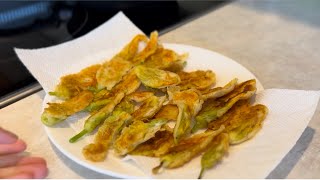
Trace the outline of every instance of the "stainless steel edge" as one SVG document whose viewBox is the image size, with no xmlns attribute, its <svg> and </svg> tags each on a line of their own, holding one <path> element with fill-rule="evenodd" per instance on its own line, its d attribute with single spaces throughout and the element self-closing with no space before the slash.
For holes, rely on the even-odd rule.
<svg viewBox="0 0 320 180">
<path fill-rule="evenodd" d="M 34 83 L 26 87 L 20 89 L 3 97 L 4 98 L 0 98 L 0 108 L 2 108 L 19 100 L 24 98 L 41 90 L 43 89 L 39 83 Z"/>
</svg>

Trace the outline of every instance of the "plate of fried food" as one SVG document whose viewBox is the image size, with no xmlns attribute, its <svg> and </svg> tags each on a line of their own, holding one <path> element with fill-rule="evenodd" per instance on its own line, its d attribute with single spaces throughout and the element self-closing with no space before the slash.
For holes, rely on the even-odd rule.
<svg viewBox="0 0 320 180">
<path fill-rule="evenodd" d="M 157 31 L 151 33 L 150 38 L 141 34 L 136 35 L 130 42 L 117 53 L 114 49 L 103 52 L 104 60 L 97 58 L 91 65 L 83 69 L 78 69 L 62 77 L 56 87 L 45 97 L 41 119 L 49 137 L 59 150 L 71 159 L 80 164 L 95 171 L 116 177 L 125 178 L 149 178 L 150 176 L 133 163 L 124 160 L 126 156 L 145 158 L 157 158 L 158 166 L 153 167 L 151 174 L 165 174 L 168 169 L 173 171 L 178 168 L 182 168 L 196 158 L 200 161 L 201 167 L 197 177 L 210 177 L 210 173 L 214 172 L 214 166 L 223 166 L 223 161 L 232 146 L 241 146 L 243 142 L 251 140 L 263 127 L 263 122 L 267 115 L 268 108 L 261 104 L 253 105 L 255 93 L 264 89 L 261 84 L 254 75 L 241 65 L 230 59 L 217 53 L 197 47 L 178 44 L 163 44 L 159 42 Z"/>
</svg>

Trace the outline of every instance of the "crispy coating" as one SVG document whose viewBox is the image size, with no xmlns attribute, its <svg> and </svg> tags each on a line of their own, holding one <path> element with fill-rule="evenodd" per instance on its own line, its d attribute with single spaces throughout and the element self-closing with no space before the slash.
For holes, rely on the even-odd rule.
<svg viewBox="0 0 320 180">
<path fill-rule="evenodd" d="M 184 66 L 185 62 L 186 59 L 188 55 L 187 54 L 179 55 L 175 52 L 169 49 L 166 49 L 162 47 L 159 47 L 154 54 L 153 54 L 148 58 L 145 60 L 144 65 L 151 68 L 155 68 L 165 70 L 176 72 L 182 70 Z"/>
<path fill-rule="evenodd" d="M 180 77 L 176 74 L 172 72 L 162 70 L 154 68 L 150 68 L 145 66 L 140 65 L 139 67 L 138 65 L 135 69 L 136 74 L 143 84 L 148 87 L 155 88 L 164 88 L 170 86 L 176 85 L 180 83 Z"/>
<path fill-rule="evenodd" d="M 105 62 L 97 72 L 96 77 L 98 84 L 98 88 L 99 90 L 105 88 L 108 90 L 111 90 L 116 84 L 120 82 L 122 78 L 133 66 L 133 64 L 131 62 L 118 57 L 115 57 L 109 61 Z"/>
<path fill-rule="evenodd" d="M 227 133 L 221 133 L 213 139 L 213 140 L 205 152 L 202 156 L 201 161 L 201 171 L 198 179 L 202 179 L 201 178 L 203 174 L 204 170 L 211 168 L 219 162 L 224 156 L 227 152 L 229 148 L 229 137 Z"/>
<path fill-rule="evenodd" d="M 248 93 L 249 95 L 253 95 L 256 91 L 256 80 L 254 79 L 252 79 L 241 83 L 235 87 L 233 91 L 232 91 L 226 95 L 221 97 L 220 100 L 227 101 L 228 101 L 233 98 L 243 93 Z"/>
<path fill-rule="evenodd" d="M 166 154 L 169 150 L 174 144 L 172 136 L 174 136 L 173 135 L 172 131 L 166 130 L 162 131 L 158 131 L 155 135 L 156 136 L 143 143 L 138 146 L 131 152 L 129 153 L 132 155 L 138 155 L 154 157 L 159 157 L 162 155 Z"/>
<path fill-rule="evenodd" d="M 216 77 L 214 73 L 210 70 L 205 71 L 201 70 L 196 70 L 198 71 L 187 72 L 183 72 L 185 71 L 178 72 L 179 78 L 180 76 L 181 81 L 179 84 L 179 85 L 181 88 L 181 90 L 185 90 L 187 89 L 194 88 L 200 90 L 208 89 L 209 88 L 213 85 L 214 85 L 216 81 Z"/>
<path fill-rule="evenodd" d="M 132 117 L 127 113 L 123 111 L 119 111 L 115 110 L 112 114 L 113 115 L 109 116 L 99 128 L 97 133 L 95 136 L 94 143 L 89 144 L 84 147 L 82 151 L 83 154 L 86 159 L 92 161 L 96 162 L 98 161 L 102 161 L 106 158 L 107 154 L 107 152 L 110 146 L 119 134 L 125 125 L 129 123 L 132 119 Z"/>
<path fill-rule="evenodd" d="M 173 132 L 174 143 L 176 144 L 182 139 L 186 137 L 191 134 L 190 133 L 192 128 L 192 116 L 190 108 L 185 104 L 184 103 L 180 103 L 179 105 L 178 103 L 178 108 L 179 112 L 178 116 L 177 121 L 174 127 L 174 134 Z"/>
<path fill-rule="evenodd" d="M 179 112 L 178 116 L 177 121 L 174 128 L 174 142 L 177 143 L 183 138 L 189 135 L 193 126 L 193 122 L 192 119 L 200 110 L 202 106 L 203 102 L 201 95 L 196 89 L 190 89 L 185 91 L 177 92 L 173 92 L 171 96 L 172 98 L 172 102 L 178 106 Z"/>
<path fill-rule="evenodd" d="M 154 117 L 157 118 L 162 118 L 170 120 L 176 121 L 179 113 L 179 109 L 178 109 L 177 105 L 173 104 L 169 104 L 162 106 L 160 110 L 158 111 Z"/>
<path fill-rule="evenodd" d="M 139 44 L 141 42 L 147 43 L 148 42 L 148 38 L 144 35 L 142 34 L 138 34 L 132 39 L 130 43 L 125 46 L 116 56 L 128 61 L 132 61 L 135 56 L 136 56 L 138 52 Z"/>
<path fill-rule="evenodd" d="M 98 89 L 106 88 L 107 90 L 111 90 L 116 84 L 120 82 L 122 78 L 135 64 L 139 64 L 156 51 L 157 45 L 157 39 L 158 35 L 157 32 L 152 32 L 150 40 L 144 49 L 138 54 L 138 46 L 140 41 L 146 41 L 145 36 L 141 35 L 137 35 L 121 52 L 116 55 L 109 61 L 105 62 L 97 72 L 96 76 L 98 83 Z"/>
<path fill-rule="evenodd" d="M 167 68 L 171 63 L 177 60 L 178 60 L 178 53 L 177 55 L 174 51 L 167 49 L 162 48 L 164 47 L 159 47 L 161 48 L 157 48 L 157 49 L 154 54 L 153 54 L 148 58 L 147 58 L 143 64 L 148 67 L 152 68 L 163 69 Z"/>
<path fill-rule="evenodd" d="M 130 94 L 134 92 L 138 89 L 141 84 L 141 82 L 137 77 L 134 71 L 132 69 L 131 71 L 130 71 L 123 77 L 122 81 L 113 88 L 109 94 L 104 97 L 104 98 L 108 98 L 113 96 L 113 95 L 118 93 L 121 92 L 125 93 L 125 95 L 126 95 Z"/>
<path fill-rule="evenodd" d="M 45 125 L 50 126 L 54 125 L 66 119 L 73 114 L 82 110 L 87 106 L 89 105 L 93 98 L 93 96 L 92 92 L 88 91 L 82 91 L 82 92 L 73 98 L 61 103 L 48 103 L 49 106 L 45 109 L 41 117 L 41 120 Z"/>
<path fill-rule="evenodd" d="M 249 111 L 246 112 L 242 114 L 238 120 L 239 121 L 238 126 L 234 127 L 233 128 L 229 127 L 228 132 L 230 139 L 230 144 L 238 144 L 250 139 L 257 134 L 257 132 L 261 129 L 262 125 L 262 124 L 268 113 L 268 108 L 263 105 L 260 104 L 250 107 Z"/>
<path fill-rule="evenodd" d="M 152 96 L 154 96 L 154 92 L 148 91 L 136 91 L 138 92 L 134 92 L 128 95 L 127 98 L 131 100 L 131 101 L 135 101 L 135 102 L 139 103 L 144 101 Z"/>
<path fill-rule="evenodd" d="M 173 103 L 178 105 L 182 103 L 187 105 L 189 109 L 192 116 L 196 115 L 201 109 L 202 107 L 203 101 L 201 95 L 199 91 L 195 89 L 189 89 L 183 91 L 175 92 L 171 95 L 170 96 L 172 97 L 172 101 Z"/>
<path fill-rule="evenodd" d="M 219 130 L 215 131 L 210 130 L 203 133 L 197 134 L 189 138 L 184 139 L 178 144 L 174 146 L 169 149 L 168 153 L 160 157 L 160 165 L 152 169 L 154 174 L 158 173 L 161 168 L 176 168 L 182 166 L 196 156 L 203 152 L 212 141 L 214 137 L 221 133 L 224 129 L 223 125 Z"/>
<path fill-rule="evenodd" d="M 193 132 L 197 131 L 197 130 L 202 128 L 206 128 L 208 123 L 215 120 L 223 115 L 238 101 L 244 99 L 249 99 L 256 91 L 256 82 L 254 79 L 242 83 L 237 86 L 234 90 L 226 95 L 219 98 L 218 99 L 208 100 L 204 103 L 203 107 L 196 117 L 196 123 L 193 129 Z"/>
<path fill-rule="evenodd" d="M 239 120 L 243 114 L 249 111 L 250 109 L 250 104 L 249 100 L 239 100 L 238 102 L 234 104 L 234 105 L 229 111 L 219 118 L 215 119 L 217 120 L 212 121 L 208 124 L 208 128 L 211 129 L 216 129 L 220 127 L 222 125 L 224 125 L 226 129 L 226 131 L 228 131 L 233 128 L 237 127 L 241 122 Z"/>
<path fill-rule="evenodd" d="M 78 95 L 81 91 L 86 90 L 87 90 L 91 87 L 95 87 L 97 83 L 96 78 L 96 73 L 101 66 L 102 65 L 96 64 L 98 65 L 93 65 L 86 68 L 75 74 L 72 74 L 61 77 L 59 84 L 56 86 L 54 91 L 53 92 L 49 92 L 50 95 L 53 95 L 65 100 L 69 99 Z"/>
<path fill-rule="evenodd" d="M 133 102 L 131 101 L 126 97 L 115 107 L 114 111 L 123 111 L 129 113 L 127 114 L 132 114 L 134 111 L 135 106 Z"/>
<path fill-rule="evenodd" d="M 110 91 L 104 89 L 99 91 L 95 94 L 96 99 L 90 103 L 90 105 L 85 109 L 90 112 L 95 112 L 107 105 L 112 99 L 115 95 L 119 93 L 123 93 L 126 95 L 131 93 L 135 91 L 138 89 L 141 83 L 132 70 L 129 73 L 125 75 L 121 81 Z"/>
<path fill-rule="evenodd" d="M 93 113 L 96 112 L 105 106 L 111 101 L 112 101 L 113 97 L 120 93 L 124 93 L 125 96 L 137 90 L 139 87 L 141 83 L 139 79 L 136 76 L 133 71 L 130 71 L 129 73 L 125 75 L 121 81 L 110 91 L 104 90 L 99 91 L 97 94 L 99 94 L 99 98 L 97 98 L 97 100 L 92 101 L 88 107 L 87 106 L 86 110 Z"/>
<path fill-rule="evenodd" d="M 268 108 L 265 106 L 260 104 L 253 106 L 251 106 L 248 100 L 240 100 L 223 116 L 215 121 L 209 122 L 211 123 L 207 126 L 211 129 L 215 129 L 221 125 L 223 125 L 226 127 L 226 131 L 229 135 L 230 144 L 238 144 L 247 140 L 253 137 L 261 128 L 264 120 L 268 112 Z"/>
<path fill-rule="evenodd" d="M 223 87 L 219 87 L 211 89 L 206 89 L 208 90 L 201 91 L 203 99 L 206 100 L 210 98 L 211 99 L 215 99 L 223 96 L 229 93 L 234 89 L 237 84 L 237 78 L 236 78 L 232 80 L 227 84 Z"/>
<path fill-rule="evenodd" d="M 159 111 L 163 104 L 163 103 L 166 99 L 166 97 L 164 96 L 160 97 L 154 96 L 152 96 L 150 97 L 144 101 L 142 105 L 137 110 L 133 112 L 132 117 L 133 115 L 134 120 L 144 120 L 150 118 L 151 118 Z"/>
<path fill-rule="evenodd" d="M 83 136 L 95 130 L 96 127 L 103 123 L 106 118 L 111 114 L 117 104 L 119 104 L 124 97 L 126 95 L 122 92 L 120 92 L 114 96 L 109 103 L 108 103 L 102 108 L 95 113 L 91 115 L 88 119 L 86 119 L 83 130 L 74 136 L 69 139 L 69 142 L 72 143 L 76 142 L 79 139 Z"/>
<path fill-rule="evenodd" d="M 89 112 L 93 112 L 97 111 L 103 107 L 107 104 L 110 103 L 111 99 L 100 99 L 102 100 L 93 101 L 84 109 Z"/>
<path fill-rule="evenodd" d="M 124 155 L 130 152 L 135 149 L 138 145 L 143 143 L 155 136 L 155 133 L 160 130 L 163 125 L 167 122 L 167 120 L 161 119 L 154 119 L 149 122 L 145 123 L 141 121 L 134 121 L 129 127 L 125 127 L 122 131 L 122 132 L 118 139 L 115 141 L 114 146 L 115 152 L 119 155 Z"/>
<path fill-rule="evenodd" d="M 140 35 L 135 36 L 132 41 L 109 61 L 107 61 L 101 66 L 97 72 L 96 76 L 98 83 L 98 89 L 101 89 L 106 88 L 107 90 L 111 90 L 117 83 L 121 81 L 122 77 L 132 68 L 134 64 L 132 62 L 135 56 L 137 55 L 138 51 L 138 47 L 140 42 L 147 42 L 147 37 L 144 35 L 138 34 Z"/>
<path fill-rule="evenodd" d="M 109 103 L 108 103 L 96 113 L 91 116 L 87 119 L 85 124 L 84 127 L 88 132 L 92 132 L 97 126 L 104 122 L 105 119 L 111 114 L 114 109 L 121 101 L 124 98 L 125 94 L 123 93 L 118 93 L 117 95 L 113 97 Z"/>
<path fill-rule="evenodd" d="M 170 71 L 173 72 L 177 72 L 175 73 L 182 71 L 183 69 L 187 64 L 186 59 L 187 59 L 189 55 L 188 53 L 183 53 L 185 54 L 179 55 L 179 59 L 177 61 L 173 61 L 170 65 L 171 66 L 166 67 L 164 70 Z"/>
<path fill-rule="evenodd" d="M 155 53 L 158 47 L 158 33 L 157 31 L 153 31 L 150 35 L 150 39 L 145 48 L 140 52 L 133 58 L 132 63 L 136 65 L 143 63 L 148 57 Z"/>
<path fill-rule="evenodd" d="M 103 90 L 99 90 L 94 93 L 94 101 L 96 101 L 102 99 L 106 96 L 109 96 L 107 95 L 111 92 L 106 89 L 101 89 Z"/>
</svg>

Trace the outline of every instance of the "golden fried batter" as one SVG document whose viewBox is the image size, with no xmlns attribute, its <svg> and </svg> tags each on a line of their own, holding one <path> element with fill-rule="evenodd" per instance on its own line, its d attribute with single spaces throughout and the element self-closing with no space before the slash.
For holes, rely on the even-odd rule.
<svg viewBox="0 0 320 180">
<path fill-rule="evenodd" d="M 165 70 L 177 73 L 178 72 L 182 71 L 183 69 L 186 65 L 187 64 L 186 59 L 187 59 L 189 55 L 188 53 L 183 53 L 185 54 L 179 55 L 179 57 L 177 61 L 173 61 L 170 65 L 170 66 L 167 67 L 163 70 Z"/>
<path fill-rule="evenodd" d="M 120 93 L 124 93 L 124 95 L 130 94 L 138 89 L 141 83 L 139 79 L 136 76 L 133 71 L 130 71 L 129 73 L 125 75 L 120 83 L 119 83 L 114 87 L 113 87 L 111 91 L 106 91 L 102 90 L 97 93 L 98 95 L 99 93 L 99 98 L 90 103 L 90 104 L 86 109 L 87 111 L 92 112 L 98 111 L 100 109 L 107 105 L 113 98 L 115 96 Z"/>
<path fill-rule="evenodd" d="M 134 64 L 132 62 L 135 56 L 137 55 L 138 51 L 138 47 L 140 42 L 147 42 L 147 37 L 144 35 L 139 35 L 135 36 L 131 42 L 109 61 L 107 61 L 101 66 L 96 75 L 96 77 L 98 81 L 98 89 L 101 89 L 106 88 L 110 91 L 114 85 L 121 81 L 122 77 L 132 68 Z"/>
<path fill-rule="evenodd" d="M 229 111 L 219 118 L 215 119 L 217 120 L 212 121 L 208 124 L 208 128 L 211 129 L 216 129 L 223 125 L 225 126 L 226 130 L 229 130 L 233 128 L 233 127 L 237 127 L 239 123 L 239 120 L 243 114 L 244 113 L 249 111 L 250 109 L 250 104 L 249 100 L 240 100 L 234 104 L 233 107 L 231 107 Z"/>
<path fill-rule="evenodd" d="M 185 90 L 187 89 L 194 88 L 200 90 L 202 90 L 210 88 L 216 82 L 215 75 L 211 70 L 204 71 L 202 70 L 196 70 L 198 71 L 188 72 L 183 72 L 185 71 L 178 72 L 179 78 L 180 76 L 181 81 L 179 84 L 179 85 L 181 88 L 181 90 Z"/>
<path fill-rule="evenodd" d="M 95 161 L 102 161 L 106 158 L 109 147 L 113 142 L 119 134 L 124 126 L 129 123 L 129 122 L 132 118 L 128 113 L 121 111 L 114 111 L 112 115 L 107 118 L 104 122 L 103 125 L 99 127 L 97 134 L 95 136 L 94 143 L 89 144 L 84 147 L 82 151 L 82 152 L 84 156 L 87 160 Z"/>
<path fill-rule="evenodd" d="M 50 95 L 53 95 L 65 100 L 77 96 L 80 92 L 84 90 L 88 90 L 91 87 L 95 87 L 97 82 L 96 79 L 96 73 L 101 66 L 102 65 L 96 64 L 98 65 L 93 65 L 86 68 L 75 74 L 72 74 L 61 77 L 60 82 L 55 88 L 54 92 L 49 92 Z"/>
<path fill-rule="evenodd" d="M 188 90 L 177 92 L 175 92 L 171 95 L 170 96 L 172 97 L 172 101 L 173 103 L 178 105 L 181 103 L 186 104 L 190 110 L 192 116 L 196 115 L 198 113 L 202 106 L 203 102 L 201 95 L 199 91 L 195 89 L 188 89 Z"/>
<path fill-rule="evenodd" d="M 135 56 L 137 55 L 138 51 L 139 43 L 142 42 L 146 43 L 148 42 L 148 38 L 144 35 L 143 34 L 139 34 L 135 36 L 130 43 L 123 48 L 116 56 L 128 61 L 132 61 Z"/>
<path fill-rule="evenodd" d="M 179 92 L 178 91 L 174 92 L 168 92 L 171 94 L 168 96 L 172 97 L 172 102 L 178 106 L 179 112 L 178 116 L 177 121 L 174 128 L 174 142 L 177 143 L 183 138 L 189 135 L 191 131 L 193 125 L 192 123 L 192 119 L 200 110 L 202 106 L 203 102 L 201 95 L 198 90 L 194 89 L 191 89 Z"/>
<path fill-rule="evenodd" d="M 144 65 L 151 68 L 155 68 L 165 70 L 176 72 L 182 70 L 185 63 L 186 57 L 188 56 L 187 54 L 179 55 L 173 51 L 169 49 L 164 49 L 166 48 L 159 47 L 156 51 L 155 53 L 145 60 Z"/>
<path fill-rule="evenodd" d="M 88 91 L 82 91 L 82 92 L 73 98 L 61 103 L 48 103 L 49 106 L 45 109 L 41 117 L 41 120 L 45 125 L 50 126 L 54 125 L 64 120 L 69 116 L 73 115 L 73 114 L 82 110 L 89 105 L 93 98 L 93 96 L 92 92 Z"/>
<path fill-rule="evenodd" d="M 229 137 L 227 133 L 221 133 L 213 139 L 213 140 L 206 151 L 203 155 L 201 159 L 201 171 L 199 176 L 199 180 L 201 178 L 203 173 L 205 169 L 207 169 L 211 168 L 219 162 L 227 152 L 229 148 Z"/>
<path fill-rule="evenodd" d="M 236 103 L 225 115 L 220 118 L 216 120 L 211 122 L 208 126 L 209 128 L 214 129 L 222 125 L 226 126 L 226 131 L 229 135 L 230 139 L 230 144 L 238 144 L 251 138 L 260 130 L 263 122 L 268 112 L 268 108 L 266 106 L 259 104 L 251 107 L 248 100 L 241 100 Z"/>
<path fill-rule="evenodd" d="M 121 52 L 116 55 L 109 61 L 105 62 L 97 72 L 96 76 L 98 83 L 98 89 L 108 88 L 106 90 L 111 90 L 117 83 L 121 81 L 122 77 L 137 63 L 143 62 L 146 58 L 155 52 L 157 47 L 157 36 L 158 36 L 157 32 L 152 32 L 150 40 L 144 49 L 139 53 L 137 53 L 138 47 L 140 41 L 146 41 L 145 36 L 141 35 L 136 36 Z"/>
<path fill-rule="evenodd" d="M 127 98 L 138 103 L 142 102 L 151 97 L 152 96 L 154 96 L 154 92 L 148 91 L 136 91 L 138 92 L 134 92 L 128 95 Z"/>
<path fill-rule="evenodd" d="M 150 35 L 150 39 L 145 48 L 134 57 L 132 61 L 135 65 L 143 63 L 148 57 L 155 53 L 158 47 L 158 33 L 157 31 L 153 31 Z"/>
<path fill-rule="evenodd" d="M 122 131 L 122 132 L 118 139 L 115 141 L 114 146 L 115 152 L 120 155 L 124 155 L 130 152 L 136 148 L 139 145 L 155 136 L 155 133 L 161 129 L 161 128 L 167 121 L 163 119 L 154 119 L 147 123 L 137 120 L 139 121 L 134 121 L 129 127 L 125 127 Z"/>
<path fill-rule="evenodd" d="M 124 94 L 126 95 L 130 94 L 134 92 L 138 89 L 141 84 L 141 82 L 137 77 L 134 71 L 132 69 L 131 71 L 130 71 L 123 77 L 122 81 L 115 86 L 111 91 L 111 93 L 106 96 L 105 97 L 105 98 L 110 97 L 117 93 L 122 92 L 126 93 Z"/>
<path fill-rule="evenodd" d="M 226 113 L 237 101 L 244 99 L 249 99 L 256 91 L 256 82 L 254 79 L 242 83 L 238 85 L 235 89 L 228 94 L 217 99 L 210 99 L 205 102 L 202 109 L 201 110 L 196 117 L 196 123 L 193 129 L 193 133 L 194 132 L 201 128 L 206 128 L 208 123 L 220 117 Z"/>
<path fill-rule="evenodd" d="M 137 66 L 135 69 L 136 74 L 145 86 L 153 88 L 159 88 L 157 89 L 164 88 L 170 86 L 176 85 L 180 83 L 180 77 L 176 74 L 172 72 L 162 70 L 154 68 L 150 68 L 145 66 L 139 65 L 141 66 Z"/>
<path fill-rule="evenodd" d="M 203 133 L 197 134 L 189 138 L 184 139 L 178 144 L 174 146 L 169 149 L 168 153 L 160 157 L 160 165 L 154 168 L 153 169 L 153 173 L 156 173 L 155 174 L 159 172 L 160 168 L 176 168 L 182 166 L 196 156 L 203 152 L 212 141 L 214 137 L 221 133 L 224 129 L 223 125 L 219 130 L 215 131 L 207 131 Z"/>
<path fill-rule="evenodd" d="M 167 99 L 166 98 L 165 96 L 160 97 L 154 96 L 149 97 L 151 98 L 146 99 L 143 103 L 132 115 L 135 121 L 136 120 L 144 120 L 153 117 L 159 110 L 162 106 L 163 102 Z"/>
<path fill-rule="evenodd" d="M 154 135 L 156 136 L 143 143 L 138 146 L 131 152 L 129 153 L 132 155 L 138 155 L 154 157 L 159 157 L 162 155 L 166 154 L 169 150 L 174 144 L 172 136 L 173 136 L 172 131 L 165 130 L 163 131 L 159 131 Z"/>
<path fill-rule="evenodd" d="M 223 96 L 229 93 L 234 89 L 237 84 L 237 78 L 234 78 L 236 79 L 231 80 L 228 84 L 223 87 L 219 87 L 211 89 L 206 89 L 208 90 L 201 91 L 203 99 L 205 100 L 210 98 L 211 99 L 215 99 Z"/>
<path fill-rule="evenodd" d="M 174 134 L 173 132 L 174 143 L 176 144 L 182 139 L 186 137 L 191 134 L 190 133 L 192 128 L 192 117 L 191 110 L 186 104 L 182 103 L 181 102 L 178 106 L 179 113 L 177 119 L 177 121 L 174 127 Z"/>
<path fill-rule="evenodd" d="M 131 101 L 126 97 L 115 107 L 114 111 L 122 111 L 126 112 L 130 114 L 132 114 L 134 111 L 135 106 L 133 102 Z"/>
<path fill-rule="evenodd" d="M 173 104 L 169 104 L 162 106 L 162 107 L 157 113 L 154 117 L 157 118 L 162 118 L 170 120 L 176 121 L 179 113 L 179 109 L 178 109 L 177 105 Z"/>
<path fill-rule="evenodd" d="M 117 83 L 121 81 L 122 77 L 133 67 L 133 65 L 130 61 L 124 60 L 123 59 L 118 57 L 115 57 L 109 61 L 105 62 L 97 72 L 96 77 L 96 78 L 98 82 L 98 88 L 99 90 L 105 88 L 108 90 L 111 90 Z"/>
<path fill-rule="evenodd" d="M 250 111 L 245 114 L 242 116 L 240 121 L 243 122 L 237 127 L 232 129 L 228 132 L 230 139 L 230 144 L 238 144 L 243 142 L 251 138 L 256 135 L 259 130 L 261 129 L 263 121 L 264 121 L 268 112 L 268 108 L 263 105 L 259 104 L 250 108 Z"/>
</svg>

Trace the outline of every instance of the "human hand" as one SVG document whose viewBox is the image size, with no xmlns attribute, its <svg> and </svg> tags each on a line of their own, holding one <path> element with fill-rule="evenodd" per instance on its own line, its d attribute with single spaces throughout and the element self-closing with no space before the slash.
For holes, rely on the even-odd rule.
<svg viewBox="0 0 320 180">
<path fill-rule="evenodd" d="M 21 154 L 26 149 L 26 145 L 24 141 L 20 139 L 14 134 L 10 132 L 5 130 L 0 127 L 0 178 L 4 178 L 8 179 L 10 178 L 19 179 L 26 178 L 30 179 L 32 178 L 41 179 L 46 177 L 48 172 L 46 162 L 43 158 L 35 157 L 31 157 Z"/>
</svg>

